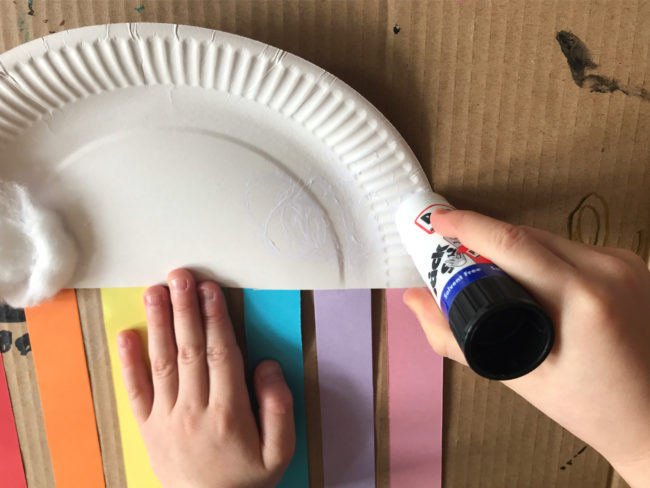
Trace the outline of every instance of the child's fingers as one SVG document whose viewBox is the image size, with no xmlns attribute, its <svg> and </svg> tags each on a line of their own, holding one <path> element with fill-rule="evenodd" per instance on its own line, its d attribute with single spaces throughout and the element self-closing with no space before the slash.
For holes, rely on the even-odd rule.
<svg viewBox="0 0 650 488">
<path fill-rule="evenodd" d="M 170 287 L 176 344 L 178 352 L 178 401 L 187 404 L 193 404 L 206 405 L 208 401 L 208 375 L 206 359 L 206 343 L 204 326 L 199 307 L 195 282 L 191 273 L 184 269 L 178 269 L 169 273 L 168 282 Z"/>
<path fill-rule="evenodd" d="M 275 361 L 267 360 L 259 364 L 255 371 L 254 378 L 254 383 L 259 409 L 261 436 L 262 456 L 265 467 L 271 471 L 282 472 L 289 463 L 293 455 L 295 447 L 295 431 L 293 411 L 293 401 L 291 393 L 285 381 L 279 364 Z"/>
<path fill-rule="evenodd" d="M 564 294 L 563 286 L 574 271 L 573 267 L 539 242 L 527 228 L 513 225 L 470 211 L 455 210 L 448 212 L 436 212 L 431 217 L 431 223 L 438 232 L 447 237 L 456 237 L 466 246 L 498 264 L 502 269 L 525 287 L 539 299 L 547 303 L 560 303 Z"/>
<path fill-rule="evenodd" d="M 148 334 L 148 344 L 154 395 L 154 403 L 167 411 L 172 408 L 176 401 L 178 393 L 177 353 L 172 324 L 170 302 L 168 291 L 163 286 L 155 286 L 149 288 L 144 295 Z"/>
<path fill-rule="evenodd" d="M 238 404 L 249 403 L 248 393 L 246 389 L 242 355 L 237 344 L 233 328 L 228 314 L 227 307 L 223 293 L 218 285 L 213 282 L 204 282 L 198 285 L 201 305 L 201 310 L 205 326 L 206 340 L 206 356 L 208 369 L 209 387 L 209 403 L 225 405 Z"/>
<path fill-rule="evenodd" d="M 403 298 L 404 302 L 413 312 L 416 316 L 432 348 L 440 355 L 454 360 L 463 364 L 467 364 L 464 356 L 447 322 L 434 299 L 426 288 L 410 288 L 404 294 Z"/>
<path fill-rule="evenodd" d="M 122 373 L 123 379 L 133 413 L 139 425 L 147 419 L 151 411 L 153 400 L 153 389 L 143 357 L 142 344 L 139 336 L 135 331 L 127 330 L 119 333 L 117 337 L 119 358 L 122 366 Z"/>
</svg>

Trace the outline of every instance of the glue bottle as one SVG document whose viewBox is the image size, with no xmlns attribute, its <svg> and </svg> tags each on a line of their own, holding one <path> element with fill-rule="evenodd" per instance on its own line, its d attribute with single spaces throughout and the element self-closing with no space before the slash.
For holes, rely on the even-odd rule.
<svg viewBox="0 0 650 488">
<path fill-rule="evenodd" d="M 554 339 L 553 323 L 547 314 L 527 291 L 491 261 L 467 248 L 456 238 L 443 236 L 431 226 L 430 219 L 432 213 L 440 209 L 454 209 L 444 198 L 432 192 L 420 192 L 408 197 L 399 207 L 396 216 L 397 225 L 401 238 L 419 273 L 432 293 L 443 314 L 448 320 L 452 331 L 469 365 L 476 373 L 487 378 L 501 380 L 512 379 L 526 374 L 541 364 L 551 350 Z"/>
</svg>

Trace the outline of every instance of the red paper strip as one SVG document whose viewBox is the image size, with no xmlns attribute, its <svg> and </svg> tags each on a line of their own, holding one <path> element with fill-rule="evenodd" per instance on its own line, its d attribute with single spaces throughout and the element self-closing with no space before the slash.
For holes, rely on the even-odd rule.
<svg viewBox="0 0 650 488">
<path fill-rule="evenodd" d="M 22 461 L 12 407 L 1 353 L 0 355 L 0 485 L 15 488 L 26 488 L 27 486 Z"/>
</svg>

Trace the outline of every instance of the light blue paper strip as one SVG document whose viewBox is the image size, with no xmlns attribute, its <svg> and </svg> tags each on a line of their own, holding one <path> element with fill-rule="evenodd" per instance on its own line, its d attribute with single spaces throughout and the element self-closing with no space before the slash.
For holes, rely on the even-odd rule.
<svg viewBox="0 0 650 488">
<path fill-rule="evenodd" d="M 296 447 L 294 456 L 278 487 L 282 488 L 309 487 L 309 474 L 307 448 L 303 358 L 302 345 L 301 322 L 300 290 L 262 290 L 244 289 L 244 311 L 248 362 L 252 370 L 264 359 L 273 359 L 279 362 L 293 396 L 296 431 Z"/>
</svg>

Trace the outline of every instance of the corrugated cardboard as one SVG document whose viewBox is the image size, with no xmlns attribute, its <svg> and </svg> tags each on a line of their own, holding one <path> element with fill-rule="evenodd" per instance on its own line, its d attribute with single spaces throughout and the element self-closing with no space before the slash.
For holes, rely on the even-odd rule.
<svg viewBox="0 0 650 488">
<path fill-rule="evenodd" d="M 36 37 L 64 29 L 111 22 L 148 21 L 191 24 L 233 32 L 275 45 L 312 61 L 340 77 L 376 105 L 401 132 L 421 162 L 434 187 L 458 207 L 474 209 L 516 223 L 530 224 L 587 242 L 625 247 L 635 250 L 647 260 L 650 205 L 648 158 L 650 151 L 650 102 L 643 99 L 650 45 L 650 4 L 643 2 L 598 1 L 372 0 L 327 1 L 103 0 L 33 0 L 30 11 L 28 0 L 0 0 L 0 49 L 5 50 Z M 603 458 L 499 384 L 475 377 L 466 368 L 447 362 L 445 380 L 444 486 L 451 487 L 623 487 Z M 376 439 L 378 486 L 388 486 L 385 327 L 381 314 L 375 313 Z M 582 75 L 572 72 L 556 36 L 561 31 L 571 32 L 585 44 L 596 67 Z M 307 329 L 305 349 L 310 435 L 318 436 L 314 410 L 318 404 L 314 338 Z M 93 341 L 102 337 L 96 311 L 92 326 L 84 328 L 87 349 L 96 351 Z M 601 94 L 590 91 L 595 82 L 588 74 L 599 75 L 606 83 Z M 106 469 L 121 470 L 115 444 Z M 81 293 L 81 309 L 97 307 L 96 301 Z M 24 451 L 27 466 L 39 461 L 32 449 Z M 374 311 L 381 312 L 381 292 L 373 295 Z M 322 483 L 317 467 L 311 478 L 314 487 Z M 90 365 L 94 392 L 99 377 Z"/>
<path fill-rule="evenodd" d="M 20 350 L 15 345 L 15 339 L 27 335 L 27 327 L 25 322 L 18 323 L 0 323 L 0 330 L 7 330 L 11 332 L 14 343 L 10 349 L 2 355 L 16 425 L 26 478 L 29 487 L 54 487 L 54 476 L 49 452 L 35 370 L 31 350 Z"/>
</svg>

